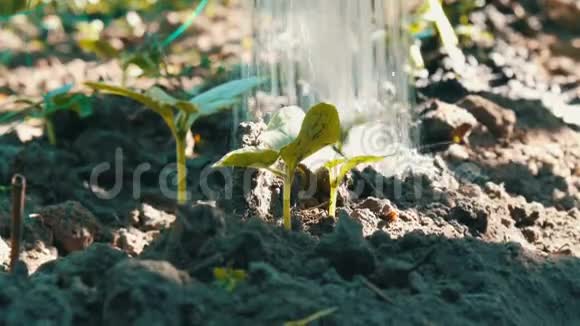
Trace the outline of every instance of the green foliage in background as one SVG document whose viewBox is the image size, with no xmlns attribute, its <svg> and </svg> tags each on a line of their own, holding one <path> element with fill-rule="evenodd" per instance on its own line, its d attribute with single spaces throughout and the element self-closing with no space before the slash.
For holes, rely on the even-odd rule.
<svg viewBox="0 0 580 326">
<path fill-rule="evenodd" d="M 54 114 L 59 111 L 71 111 L 77 113 L 80 118 L 85 118 L 89 116 L 93 113 L 92 108 L 91 99 L 84 94 L 76 92 L 71 92 L 74 84 L 67 84 L 43 95 L 43 99 L 39 101 L 35 101 L 28 99 L 15 99 L 14 104 L 23 103 L 27 105 L 25 108 L 10 112 L 5 112 L 0 115 L 0 123 L 5 124 L 23 120 L 27 118 L 35 118 L 42 119 L 44 122 L 48 139 L 51 145 L 56 145 L 57 141 L 53 119 Z"/>
</svg>

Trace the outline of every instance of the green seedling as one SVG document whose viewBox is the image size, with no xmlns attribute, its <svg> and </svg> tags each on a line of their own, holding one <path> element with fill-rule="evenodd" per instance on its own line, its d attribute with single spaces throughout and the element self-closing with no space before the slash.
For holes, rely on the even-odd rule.
<svg viewBox="0 0 580 326">
<path fill-rule="evenodd" d="M 229 292 L 233 292 L 238 285 L 243 282 L 247 279 L 247 274 L 245 270 L 239 269 L 235 269 L 228 267 L 215 267 L 213 271 L 214 278 L 217 284 Z"/>
<path fill-rule="evenodd" d="M 284 326 L 306 326 L 315 321 L 323 318 L 332 314 L 338 310 L 338 308 L 334 307 L 332 308 L 328 308 L 317 312 L 305 318 L 295 321 L 289 321 L 284 323 Z"/>
<path fill-rule="evenodd" d="M 224 109 L 231 107 L 239 102 L 241 95 L 245 93 L 263 82 L 260 78 L 249 78 L 229 82 L 196 96 L 190 100 L 180 100 L 168 94 L 160 88 L 154 87 L 142 93 L 124 87 L 92 82 L 85 83 L 86 85 L 96 90 L 133 99 L 160 115 L 169 128 L 176 142 L 178 193 L 178 204 L 185 204 L 187 200 L 186 173 L 186 138 L 194 122 L 200 117 L 214 114 Z"/>
<path fill-rule="evenodd" d="M 329 207 L 328 211 L 329 215 L 334 218 L 336 214 L 337 195 L 339 187 L 348 173 L 350 171 L 361 164 L 366 164 L 375 163 L 383 160 L 384 156 L 357 156 L 352 158 L 342 158 L 329 161 L 323 166 L 329 171 L 329 180 L 330 190 Z"/>
<path fill-rule="evenodd" d="M 0 123 L 9 123 L 29 118 L 38 118 L 44 121 L 47 137 L 51 145 L 57 145 L 57 140 L 53 120 L 53 115 L 59 111 L 72 111 L 77 113 L 80 118 L 86 118 L 92 114 L 92 105 L 89 97 L 81 93 L 70 92 L 73 87 L 72 83 L 51 91 L 43 95 L 42 101 L 34 101 L 27 99 L 17 99 L 14 103 L 23 103 L 29 106 L 17 111 L 9 112 L 0 115 Z"/>
<path fill-rule="evenodd" d="M 265 148 L 246 148 L 233 151 L 225 155 L 214 167 L 227 167 L 260 168 L 268 170 L 284 179 L 283 194 L 283 212 L 284 226 L 287 230 L 291 230 L 291 189 L 297 167 L 300 162 L 327 146 L 337 143 L 340 139 L 340 121 L 336 108 L 329 104 L 321 103 L 311 108 L 306 115 L 297 107 L 288 107 L 280 110 L 271 120 L 262 138 Z M 274 163 L 282 163 L 284 169 L 278 169 Z M 296 127 L 301 123 L 300 128 Z"/>
</svg>

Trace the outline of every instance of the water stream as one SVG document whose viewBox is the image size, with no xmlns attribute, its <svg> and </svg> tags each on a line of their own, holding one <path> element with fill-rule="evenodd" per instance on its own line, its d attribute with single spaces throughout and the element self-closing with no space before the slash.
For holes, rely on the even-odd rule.
<svg viewBox="0 0 580 326">
<path fill-rule="evenodd" d="M 305 109 L 321 101 L 332 103 L 338 107 L 344 134 L 348 132 L 349 136 L 345 150 L 348 155 L 370 154 L 375 155 L 393 154 L 401 159 L 399 152 L 411 148 L 409 133 L 411 118 L 409 99 L 409 86 L 405 63 L 408 53 L 408 47 L 402 27 L 405 16 L 404 3 L 394 0 L 248 0 L 248 11 L 251 15 L 252 32 L 251 55 L 247 58 L 244 75 L 267 77 L 269 81 L 254 98 L 249 110 L 255 116 L 265 118 L 282 105 L 297 105 Z"/>
</svg>

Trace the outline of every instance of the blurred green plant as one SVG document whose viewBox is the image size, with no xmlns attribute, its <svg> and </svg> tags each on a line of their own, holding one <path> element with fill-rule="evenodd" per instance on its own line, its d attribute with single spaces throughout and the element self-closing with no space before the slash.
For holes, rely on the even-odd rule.
<svg viewBox="0 0 580 326">
<path fill-rule="evenodd" d="M 39 4 L 41 0 L 2 0 L 0 3 L 0 16 L 11 16 L 33 8 Z"/>
<path fill-rule="evenodd" d="M 264 80 L 257 78 L 250 78 L 231 81 L 216 87 L 196 96 L 189 100 L 180 100 L 168 94 L 160 88 L 154 87 L 142 93 L 133 90 L 129 88 L 101 83 L 89 82 L 85 83 L 89 88 L 107 93 L 129 98 L 141 103 L 161 116 L 170 130 L 175 140 L 176 144 L 178 195 L 178 204 L 185 204 L 187 200 L 186 177 L 186 138 L 196 120 L 201 117 L 211 115 L 237 104 L 243 94 L 261 84 Z"/>
<path fill-rule="evenodd" d="M 217 285 L 223 288 L 229 292 L 233 292 L 239 284 L 243 282 L 247 279 L 247 272 L 241 269 L 236 269 L 229 267 L 217 267 L 213 269 L 214 279 Z"/>
<path fill-rule="evenodd" d="M 78 114 L 80 118 L 85 118 L 93 114 L 91 101 L 89 97 L 81 93 L 75 92 L 71 92 L 74 84 L 67 84 L 61 87 L 44 94 L 42 100 L 38 101 L 34 101 L 29 99 L 15 99 L 14 104 L 22 103 L 28 105 L 24 108 L 16 111 L 6 112 L 0 114 L 0 123 L 5 124 L 23 120 L 27 118 L 35 118 L 42 119 L 45 125 L 46 132 L 50 145 L 57 145 L 57 139 L 53 122 L 53 117 L 56 112 L 61 111 L 72 111 Z"/>
</svg>

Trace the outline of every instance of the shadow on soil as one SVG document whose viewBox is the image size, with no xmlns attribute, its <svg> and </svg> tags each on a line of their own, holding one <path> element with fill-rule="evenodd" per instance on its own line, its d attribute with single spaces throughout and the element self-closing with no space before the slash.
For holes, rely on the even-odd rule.
<svg viewBox="0 0 580 326">
<path fill-rule="evenodd" d="M 413 233 L 395 241 L 380 231 L 365 240 L 362 235 L 361 226 L 343 215 L 334 231 L 318 239 L 299 232 L 289 233 L 256 220 L 240 222 L 209 206 L 200 205 L 179 214 L 189 223 L 179 223 L 167 232 L 138 259 L 127 259 L 123 253 L 102 244 L 96 244 L 86 250 L 47 264 L 30 277 L 0 274 L 0 323 L 30 325 L 45 319 L 60 325 L 138 324 L 173 325 L 202 324 L 220 325 L 254 323 L 271 325 L 304 318 L 324 309 L 336 307 L 336 311 L 313 324 L 324 325 L 469 325 L 473 324 L 530 325 L 574 324 L 580 322 L 580 260 L 566 257 L 540 258 L 513 244 L 493 244 L 471 239 L 450 239 Z M 232 291 L 216 283 L 212 275 L 213 268 L 224 266 L 243 269 L 247 272 L 247 280 L 238 282 Z"/>
</svg>

